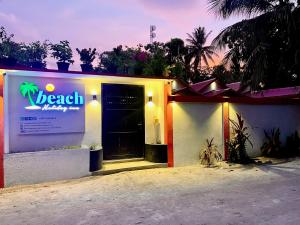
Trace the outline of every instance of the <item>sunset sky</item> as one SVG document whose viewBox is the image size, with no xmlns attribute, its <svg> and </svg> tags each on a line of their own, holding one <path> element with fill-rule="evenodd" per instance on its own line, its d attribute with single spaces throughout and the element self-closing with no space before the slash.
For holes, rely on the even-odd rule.
<svg viewBox="0 0 300 225">
<path fill-rule="evenodd" d="M 149 43 L 149 27 L 152 23 L 157 26 L 157 36 L 156 41 L 165 42 L 175 37 L 186 39 L 186 33 L 191 33 L 195 27 L 200 26 L 206 27 L 207 31 L 213 30 L 209 43 L 218 33 L 223 28 L 239 20 L 238 18 L 233 18 L 224 21 L 208 10 L 208 5 L 207 0 L 0 0 L 0 25 L 4 26 L 9 33 L 14 33 L 17 41 L 29 42 L 48 39 L 52 42 L 56 42 L 60 40 L 69 40 L 73 48 L 96 47 L 99 52 L 110 50 L 119 44 L 131 46 L 135 46 L 139 43 L 145 44 Z M 55 67 L 53 62 L 49 62 L 48 67 Z M 79 68 L 78 61 L 72 68 Z M 76 61 L 79 57 L 74 53 Z"/>
</svg>

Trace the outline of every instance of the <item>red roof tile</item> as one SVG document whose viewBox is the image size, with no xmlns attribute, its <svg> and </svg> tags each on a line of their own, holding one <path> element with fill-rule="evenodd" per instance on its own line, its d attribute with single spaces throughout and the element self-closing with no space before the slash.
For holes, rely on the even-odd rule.
<svg viewBox="0 0 300 225">
<path fill-rule="evenodd" d="M 269 89 L 255 92 L 251 92 L 245 95 L 253 98 L 262 98 L 279 97 L 296 97 L 300 95 L 300 87 L 298 86 L 294 86 L 296 87 L 287 87 L 283 88 Z"/>
<path fill-rule="evenodd" d="M 214 78 L 212 79 L 200 82 L 190 85 L 191 88 L 197 92 L 199 92 L 203 89 L 209 85 L 213 82 L 217 80 Z"/>
</svg>

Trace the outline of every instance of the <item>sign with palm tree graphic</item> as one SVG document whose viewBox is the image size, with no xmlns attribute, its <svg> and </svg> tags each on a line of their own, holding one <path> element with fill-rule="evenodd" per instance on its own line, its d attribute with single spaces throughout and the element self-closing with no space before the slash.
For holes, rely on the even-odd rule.
<svg viewBox="0 0 300 225">
<path fill-rule="evenodd" d="M 33 95 L 39 91 L 39 90 L 38 86 L 33 83 L 27 82 L 23 82 L 20 86 L 20 91 L 23 97 L 27 97 L 30 105 L 24 108 L 33 110 L 36 109 L 41 109 L 41 107 L 36 105 L 32 98 L 32 94 Z"/>
<path fill-rule="evenodd" d="M 56 111 L 60 111 L 64 112 L 71 111 L 78 111 L 84 104 L 84 96 L 80 94 L 77 90 L 67 94 L 55 94 L 54 90 L 56 89 L 54 84 L 50 83 L 46 84 L 44 90 L 40 89 L 34 82 L 25 82 L 21 83 L 19 88 L 20 92 L 23 97 L 28 99 L 29 106 L 23 107 L 28 110 Z"/>
<path fill-rule="evenodd" d="M 63 133 L 75 133 L 77 134 L 85 132 L 85 86 L 81 80 L 73 79 L 67 79 L 47 77 L 19 76 L 8 76 L 9 83 L 11 90 L 17 90 L 16 93 L 12 91 L 9 97 L 11 104 L 8 105 L 10 114 L 14 119 L 12 122 L 12 130 L 18 135 L 52 134 Z M 22 143 L 19 149 L 23 149 Z"/>
</svg>

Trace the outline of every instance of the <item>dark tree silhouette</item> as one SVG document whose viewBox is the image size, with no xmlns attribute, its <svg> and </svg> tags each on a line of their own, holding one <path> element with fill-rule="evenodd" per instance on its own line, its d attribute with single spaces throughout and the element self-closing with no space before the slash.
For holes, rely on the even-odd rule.
<svg viewBox="0 0 300 225">
<path fill-rule="evenodd" d="M 207 33 L 206 32 L 204 27 L 199 27 L 193 30 L 195 31 L 191 34 L 187 34 L 188 36 L 189 37 L 185 40 L 188 42 L 188 54 L 187 59 L 193 59 L 193 69 L 195 74 L 197 72 L 200 67 L 201 70 L 201 65 L 202 59 L 206 66 L 209 66 L 209 60 L 213 62 L 214 62 L 213 57 L 213 56 L 217 56 L 217 55 L 214 50 L 215 50 L 214 46 L 209 45 L 205 45 L 207 41 L 208 36 L 212 33 L 211 32 Z"/>
<path fill-rule="evenodd" d="M 213 44 L 221 49 L 229 49 L 224 58 L 224 63 L 239 65 L 242 67 L 242 80 L 244 85 L 250 85 L 252 89 L 256 90 L 265 87 L 289 86 L 300 83 L 299 75 L 299 57 L 300 53 L 299 48 L 300 44 L 299 29 L 300 25 L 299 16 L 299 0 L 298 5 L 293 1 L 285 0 L 209 0 L 211 8 L 220 17 L 227 18 L 233 15 L 243 15 L 248 17 L 248 18 L 226 28 L 214 39 Z"/>
</svg>

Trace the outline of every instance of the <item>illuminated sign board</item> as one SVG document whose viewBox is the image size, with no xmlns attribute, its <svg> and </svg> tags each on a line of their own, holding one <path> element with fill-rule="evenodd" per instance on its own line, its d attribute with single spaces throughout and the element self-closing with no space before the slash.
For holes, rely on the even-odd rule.
<svg viewBox="0 0 300 225">
<path fill-rule="evenodd" d="M 15 135 L 29 135 L 52 134 L 60 134 L 81 133 L 85 133 L 85 85 L 80 79 L 73 79 L 49 77 L 17 76 L 12 75 L 7 77 L 7 82 L 9 85 L 8 105 L 10 114 L 10 122 L 12 129 L 11 129 Z"/>
<path fill-rule="evenodd" d="M 28 99 L 29 106 L 26 106 L 25 109 L 30 110 L 54 111 L 60 111 L 65 112 L 70 111 L 78 111 L 84 103 L 84 96 L 80 95 L 78 91 L 74 91 L 69 94 L 53 94 L 56 89 L 55 85 L 51 83 L 47 83 L 45 86 L 45 90 L 41 90 L 35 83 L 26 81 L 21 84 L 19 88 L 20 92 L 23 97 Z"/>
</svg>

